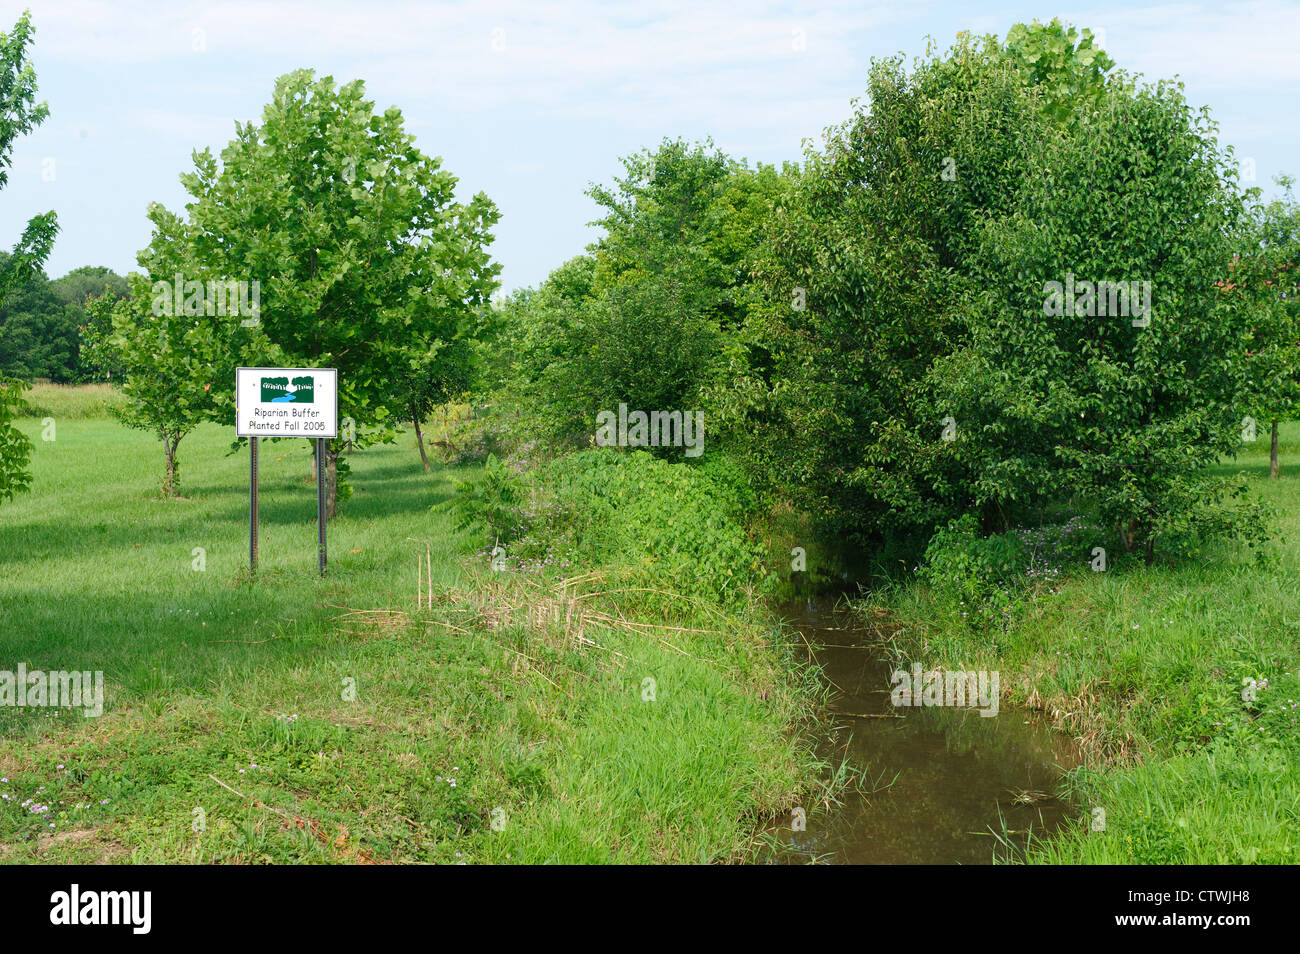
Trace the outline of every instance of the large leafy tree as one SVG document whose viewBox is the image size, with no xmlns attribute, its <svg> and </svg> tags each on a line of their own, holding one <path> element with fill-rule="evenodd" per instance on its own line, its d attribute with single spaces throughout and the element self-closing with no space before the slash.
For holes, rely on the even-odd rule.
<svg viewBox="0 0 1300 954">
<path fill-rule="evenodd" d="M 972 271 L 977 291 L 967 300 L 969 316 L 963 343 L 931 368 L 932 414 L 947 412 L 966 424 L 964 439 L 948 446 L 973 486 L 976 506 L 1041 508 L 1075 495 L 1113 528 L 1126 549 L 1142 548 L 1150 561 L 1157 545 L 1168 546 L 1208 529 L 1236 531 L 1246 512 L 1222 505 L 1232 488 L 1205 470 L 1238 446 L 1245 375 L 1239 342 L 1249 331 L 1248 315 L 1224 302 L 1214 283 L 1227 273 L 1231 236 L 1244 218 L 1240 196 L 1227 185 L 1232 163 L 1216 146 L 1213 123 L 1187 106 L 1177 86 L 1161 83 L 1131 92 L 1117 88 L 1083 113 L 1072 131 L 1050 130 L 1036 142 L 1014 212 L 985 221 Z M 1075 276 L 1075 308 L 1055 307 L 1048 302 L 1048 283 L 1069 284 Z M 1101 292 L 1100 282 L 1126 283 L 1131 307 L 1122 311 L 1123 297 Z M 1084 281 L 1098 286 L 1091 304 Z"/>
<path fill-rule="evenodd" d="M 25 53 L 33 35 L 29 13 L 24 13 L 10 33 L 0 33 L 0 190 L 6 186 L 14 141 L 44 120 L 49 113 L 46 104 L 36 102 L 36 75 Z M 21 383 L 0 377 L 0 502 L 10 498 L 29 484 L 31 475 L 26 471 L 31 445 L 11 422 L 21 404 Z M 31 218 L 9 260 L 0 265 L 0 306 L 14 287 L 23 283 L 40 268 L 52 247 L 57 230 L 55 214 L 51 212 Z"/>
<path fill-rule="evenodd" d="M 990 42 L 963 35 L 948 56 L 918 62 L 910 75 L 898 58 L 871 64 L 868 99 L 845 124 L 827 130 L 823 148 L 810 148 L 796 190 L 775 208 L 753 274 L 765 292 L 764 304 L 751 311 L 749 364 L 734 367 L 726 427 L 743 443 L 755 474 L 773 481 L 838 529 L 874 536 L 929 528 L 958 506 L 964 475 L 938 442 L 942 424 L 923 400 L 922 384 L 931 365 L 963 336 L 975 239 L 982 216 L 1014 208 L 1033 142 L 1051 122 L 1029 93 L 1029 79 Z"/>
<path fill-rule="evenodd" d="M 962 35 L 948 55 L 919 62 L 909 74 L 898 59 L 873 64 L 867 105 L 811 155 L 796 196 L 774 215 L 768 252 L 755 269 L 769 296 L 753 331 L 770 364 L 736 376 L 736 432 L 750 435 L 755 462 L 839 527 L 869 536 L 921 531 L 973 510 L 990 530 L 1039 516 L 1072 496 L 1118 528 L 1124 546 L 1146 548 L 1187 530 L 1195 514 L 1227 491 L 1202 476 L 1202 467 L 1235 446 L 1234 409 L 1243 385 L 1241 312 L 1225 308 L 1214 284 L 1226 271 L 1230 240 L 1242 214 L 1208 120 L 1189 109 L 1175 86 L 1138 87 L 1127 75 L 1109 76 L 1088 35 L 1055 28 L 1013 31 L 1010 46 Z M 1048 314 L 1045 282 L 1150 281 L 1154 301 L 1148 325 L 1134 328 L 1131 315 Z M 1221 511 L 1200 525 L 1232 523 Z"/>
<path fill-rule="evenodd" d="M 531 396 L 553 437 L 584 442 L 594 428 L 595 414 L 624 402 L 641 410 L 705 410 L 717 404 L 727 360 L 750 305 L 749 264 L 775 197 L 788 182 L 786 174 L 766 165 L 754 169 L 719 152 L 711 144 L 666 140 L 653 149 L 623 159 L 625 173 L 610 185 L 593 185 L 588 193 L 605 213 L 595 223 L 605 234 L 583 255 L 556 270 L 537 292 L 517 293 L 502 311 L 513 328 L 511 354 L 520 374 L 518 390 Z"/>
<path fill-rule="evenodd" d="M 360 80 L 341 85 L 303 69 L 281 77 L 260 122 L 242 123 L 219 161 L 207 150 L 195 154 L 195 170 L 181 178 L 191 197 L 187 220 L 177 238 L 187 246 L 186 255 L 207 273 L 260 284 L 260 333 L 286 364 L 339 369 L 339 414 L 355 421 L 357 445 L 391 438 L 393 423 L 408 417 L 413 373 L 425 374 L 473 318 L 474 309 L 490 296 L 499 267 L 491 263 L 486 249 L 499 212 L 481 192 L 465 204 L 454 201 L 455 177 L 417 148 L 396 107 L 377 113 Z M 335 511 L 342 439 L 330 442 L 326 455 L 329 514 Z M 220 414 L 228 415 L 234 380 L 214 382 Z"/>
</svg>

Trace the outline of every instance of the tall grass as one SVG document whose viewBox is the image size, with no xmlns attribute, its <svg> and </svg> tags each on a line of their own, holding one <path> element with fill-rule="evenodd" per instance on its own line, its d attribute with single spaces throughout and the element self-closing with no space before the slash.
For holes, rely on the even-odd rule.
<svg viewBox="0 0 1300 954">
<path fill-rule="evenodd" d="M 23 393 L 27 406 L 23 411 L 23 416 L 34 418 L 53 418 L 57 421 L 108 417 L 112 409 L 126 406 L 126 400 L 116 388 L 109 384 L 66 385 L 49 383 L 37 383 Z"/>
</svg>

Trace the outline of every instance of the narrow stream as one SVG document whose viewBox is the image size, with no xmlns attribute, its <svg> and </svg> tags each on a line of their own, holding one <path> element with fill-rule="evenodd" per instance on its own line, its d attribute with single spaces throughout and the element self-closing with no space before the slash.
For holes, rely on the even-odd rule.
<svg viewBox="0 0 1300 954">
<path fill-rule="evenodd" d="M 794 831 L 789 815 L 774 832 L 789 850 L 781 860 L 796 864 L 812 860 L 845 864 L 989 864 L 1010 852 L 993 834 L 1007 835 L 1010 842 L 1022 847 L 1030 830 L 1038 837 L 1051 833 L 1070 815 L 1070 807 L 1057 797 L 1061 770 L 1079 762 L 1071 741 L 1060 733 L 1053 733 L 1036 714 L 1001 707 L 996 717 L 981 717 L 977 709 L 941 707 L 894 707 L 890 700 L 890 674 L 894 669 L 878 636 L 848 612 L 836 609 L 834 595 L 800 599 L 782 606 L 782 615 L 808 640 L 834 691 L 830 705 L 835 729 L 825 741 L 824 754 L 838 764 L 847 753 L 851 764 L 868 772 L 862 795 L 847 791 L 843 804 L 828 811 L 808 812 L 805 831 Z M 920 660 L 926 670 L 933 661 Z"/>
</svg>

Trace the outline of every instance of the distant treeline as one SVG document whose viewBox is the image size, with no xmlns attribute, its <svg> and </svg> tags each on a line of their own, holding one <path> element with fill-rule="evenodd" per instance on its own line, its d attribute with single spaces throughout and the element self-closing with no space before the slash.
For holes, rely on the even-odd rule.
<svg viewBox="0 0 1300 954">
<path fill-rule="evenodd" d="M 106 267 L 84 266 L 52 281 L 43 271 L 36 270 L 27 282 L 15 288 L 0 308 L 0 375 L 23 379 L 46 378 L 57 383 L 77 383 L 104 379 L 105 373 L 95 368 L 82 353 L 82 328 L 88 320 L 83 306 L 87 298 L 109 294 L 116 298 L 127 297 L 128 287 L 126 279 Z M 9 255 L 0 252 L 0 268 L 8 261 Z"/>
</svg>

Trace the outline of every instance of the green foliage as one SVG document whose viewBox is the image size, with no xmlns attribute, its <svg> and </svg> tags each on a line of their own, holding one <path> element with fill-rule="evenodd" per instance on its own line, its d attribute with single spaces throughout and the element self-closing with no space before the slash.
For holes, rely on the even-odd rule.
<svg viewBox="0 0 1300 954">
<path fill-rule="evenodd" d="M 1226 181 L 1231 168 L 1205 115 L 1194 113 L 1169 83 L 1139 88 L 1122 77 L 1102 82 L 1109 61 L 1058 25 L 1013 30 L 1007 44 L 963 36 L 946 57 L 918 62 L 909 74 L 897 59 L 872 64 L 868 108 L 828 133 L 824 151 L 812 151 L 795 193 L 771 218 L 770 240 L 754 270 L 767 294 L 751 314 L 752 355 L 734 368 L 724 428 L 739 439 L 755 474 L 778 476 L 783 489 L 835 528 L 872 538 L 926 533 L 963 513 L 977 513 L 985 533 L 1033 522 L 1072 497 L 1107 526 L 1121 525 L 1123 546 L 1148 551 L 1202 514 L 1201 532 L 1216 526 L 1202 502 L 1218 493 L 1203 470 L 1239 445 L 1247 313 L 1227 305 L 1218 289 L 1245 209 Z M 1047 307 L 1049 283 L 1074 280 L 1151 283 L 1149 324 L 1140 326 L 1140 296 L 1129 313 L 1066 314 Z"/>
<path fill-rule="evenodd" d="M 62 382 L 77 381 L 79 360 L 78 353 L 79 339 L 75 309 L 69 308 L 58 298 L 42 270 L 32 269 L 26 280 L 15 285 L 0 307 L 0 373 L 28 379 L 41 378 Z M 10 256 L 0 252 L 0 272 L 13 261 Z"/>
<path fill-rule="evenodd" d="M 215 416 L 222 381 L 233 380 L 237 359 L 226 317 L 183 314 L 181 309 L 154 309 L 149 277 L 133 272 L 134 296 L 114 301 L 109 294 L 88 300 L 84 306 L 87 319 L 87 339 L 91 352 L 105 365 L 121 368 L 120 389 L 128 403 L 112 412 L 127 426 L 156 434 L 164 445 L 163 496 L 176 494 L 179 481 L 178 443 L 200 422 Z M 165 216 L 156 205 L 152 212 Z"/>
<path fill-rule="evenodd" d="M 613 568 L 629 586 L 666 587 L 683 594 L 731 601 L 775 583 L 775 575 L 765 566 L 762 548 L 744 530 L 759 510 L 759 501 L 737 464 L 715 454 L 698 464 L 674 463 L 640 452 L 628 454 L 602 449 L 570 454 L 525 475 L 515 476 L 492 458 L 481 482 L 461 485 L 456 504 L 464 524 L 474 520 L 487 530 L 488 544 L 504 548 L 508 567 L 515 571 L 575 573 L 580 569 Z"/>
<path fill-rule="evenodd" d="M 0 504 L 30 486 L 31 476 L 27 469 L 32 446 L 24 434 L 15 427 L 13 422 L 26 408 L 21 394 L 25 386 L 23 382 L 0 377 Z"/>
<path fill-rule="evenodd" d="M 10 33 L 0 33 L 0 190 L 8 184 L 8 169 L 15 140 L 43 122 L 48 116 L 48 108 L 45 103 L 36 103 L 36 73 L 27 58 L 27 49 L 33 35 L 29 12 L 24 12 Z M 28 223 L 10 258 L 0 266 L 0 304 L 4 303 L 9 292 L 39 270 L 52 248 L 58 229 L 56 214 L 52 211 L 33 217 Z"/>
<path fill-rule="evenodd" d="M 521 488 L 513 473 L 493 454 L 488 454 L 482 476 L 457 483 L 456 494 L 450 504 L 458 516 L 457 529 L 462 530 L 475 526 L 486 531 L 487 536 L 494 544 L 499 540 L 513 541 L 525 525 L 519 511 Z"/>
<path fill-rule="evenodd" d="M 749 356 L 738 356 L 732 370 L 725 429 L 741 441 L 754 474 L 770 475 L 808 511 L 823 515 L 832 528 L 872 535 L 931 527 L 955 515 L 959 474 L 938 440 L 942 426 L 919 386 L 933 362 L 952 349 L 965 324 L 972 240 L 984 215 L 1012 206 L 1028 151 L 1046 121 L 1035 111 L 1021 80 L 999 56 L 964 39 L 947 59 L 924 62 L 909 77 L 898 60 L 874 62 L 869 76 L 870 111 L 861 110 L 847 123 L 827 131 L 825 150 L 810 150 L 796 188 L 771 215 L 769 238 L 754 269 L 765 299 L 751 311 Z"/>
<path fill-rule="evenodd" d="M 75 326 L 78 338 L 75 366 L 69 369 L 69 379 L 80 382 L 106 380 L 122 376 L 124 368 L 114 362 L 110 351 L 103 348 L 102 343 L 111 332 L 111 322 L 105 324 L 106 312 L 89 313 L 85 307 L 90 299 L 107 296 L 115 301 L 127 297 L 130 293 L 129 281 L 108 268 L 100 266 L 82 266 L 49 283 L 49 289 L 64 306 L 64 312 L 69 322 Z"/>
<path fill-rule="evenodd" d="M 1014 213 L 986 221 L 972 270 L 979 290 L 968 302 L 973 315 L 964 344 L 932 367 L 934 404 L 967 424 L 952 450 L 975 489 L 973 505 L 1041 504 L 1072 492 L 1091 499 L 1103 524 L 1123 524 L 1123 545 L 1151 547 L 1198 499 L 1214 495 L 1204 469 L 1239 445 L 1241 395 L 1244 383 L 1238 342 L 1249 326 L 1246 313 L 1225 307 L 1214 283 L 1224 275 L 1230 250 L 1225 237 L 1241 220 L 1243 208 L 1225 184 L 1230 166 L 1215 144 L 1211 122 L 1194 114 L 1175 87 L 1161 84 L 1136 91 L 1108 90 L 1103 106 L 1081 115 L 1076 133 L 1046 136 L 1032 158 Z M 1091 315 L 1045 305 L 1049 282 L 1068 283 L 1071 275 L 1090 282 L 1149 282 L 1149 312 L 1145 318 L 1097 307 Z"/>
<path fill-rule="evenodd" d="M 26 51 L 32 35 L 29 13 L 24 13 L 10 33 L 0 33 L 0 190 L 6 186 L 14 141 L 43 121 L 48 115 L 47 105 L 35 103 L 36 77 Z M 26 488 L 31 481 L 26 469 L 31 445 L 10 423 L 22 408 L 21 385 L 4 379 L 6 360 L 0 358 L 0 503 Z M 51 212 L 30 220 L 11 257 L 0 264 L 0 305 L 4 305 L 9 293 L 39 271 L 52 246 L 57 230 L 55 215 Z M 0 355 L 6 354 L 10 345 L 5 341 L 7 321 L 0 320 Z"/>
<path fill-rule="evenodd" d="M 181 178 L 191 198 L 184 221 L 160 210 L 154 211 L 155 240 L 140 261 L 157 278 L 179 267 L 187 278 L 260 282 L 260 321 L 247 347 L 229 347 L 247 362 L 250 349 L 286 366 L 331 367 L 339 369 L 339 416 L 354 419 L 358 447 L 392 438 L 391 422 L 409 418 L 413 380 L 426 392 L 458 379 L 469 349 L 458 343 L 494 286 L 498 266 L 490 264 L 486 248 L 499 213 L 483 193 L 464 204 L 453 201 L 456 178 L 416 147 L 397 107 L 377 113 L 360 80 L 343 85 L 304 69 L 280 77 L 260 123 L 242 123 L 218 162 L 209 149 L 195 154 L 195 170 Z M 213 413 L 228 417 L 233 404 L 233 377 L 222 377 L 212 404 Z M 343 441 L 330 441 L 327 463 L 334 470 Z M 227 320 L 225 338 L 240 335 L 240 320 Z"/>
<path fill-rule="evenodd" d="M 129 282 L 109 268 L 101 266 L 83 266 L 72 270 L 63 276 L 50 282 L 50 289 L 59 300 L 67 305 L 82 306 L 88 298 L 101 296 L 107 293 L 116 299 L 124 298 L 130 293 Z"/>
<path fill-rule="evenodd" d="M 1037 585 L 1056 586 L 1071 570 L 1085 567 L 1084 555 L 1098 536 L 1095 528 L 1078 516 L 1067 522 L 983 536 L 977 518 L 968 514 L 950 521 L 930 538 L 918 572 L 919 579 L 930 586 L 947 609 L 972 629 L 1006 628 Z"/>
<path fill-rule="evenodd" d="M 623 159 L 626 175 L 609 186 L 593 185 L 588 193 L 606 213 L 595 223 L 606 232 L 585 254 L 564 264 L 538 290 L 517 292 L 501 309 L 498 330 L 511 366 L 496 372 L 504 395 L 529 411 L 546 437 L 571 446 L 584 446 L 594 429 L 597 412 L 614 410 L 621 403 L 640 410 L 702 410 L 707 418 L 726 390 L 725 369 L 752 300 L 749 266 L 774 200 L 787 185 L 789 174 L 764 165 L 753 169 L 716 151 L 711 144 L 666 140 L 658 147 Z"/>
<path fill-rule="evenodd" d="M 1049 23 L 1015 24 L 1008 32 L 1005 47 L 1007 58 L 1025 73 L 1038 98 L 1041 110 L 1054 121 L 1067 124 L 1075 122 L 1080 114 L 1080 103 L 1095 106 L 1101 102 L 1106 86 L 1106 74 L 1115 64 L 1096 44 L 1092 32 L 1086 28 L 1080 32 L 1055 18 Z"/>
<path fill-rule="evenodd" d="M 126 297 L 126 281 L 105 268 L 80 268 L 59 279 L 49 280 L 40 268 L 27 270 L 25 280 L 16 283 L 0 307 L 0 373 L 28 379 L 47 379 L 61 384 L 91 380 L 115 369 L 99 367 L 100 355 L 84 352 L 86 337 L 83 330 L 87 320 L 84 308 L 86 296 L 111 292 L 115 298 Z M 0 272 L 5 271 L 13 261 L 12 256 L 0 251 Z"/>
<path fill-rule="evenodd" d="M 1293 193 L 1294 179 L 1280 175 L 1276 181 L 1283 191 L 1282 197 L 1266 205 L 1255 204 L 1241 238 L 1241 253 L 1230 264 L 1230 273 L 1217 285 L 1223 296 L 1250 316 L 1250 328 L 1241 346 L 1249 384 L 1243 409 L 1263 424 L 1293 417 L 1300 409 L 1300 204 Z"/>
</svg>

